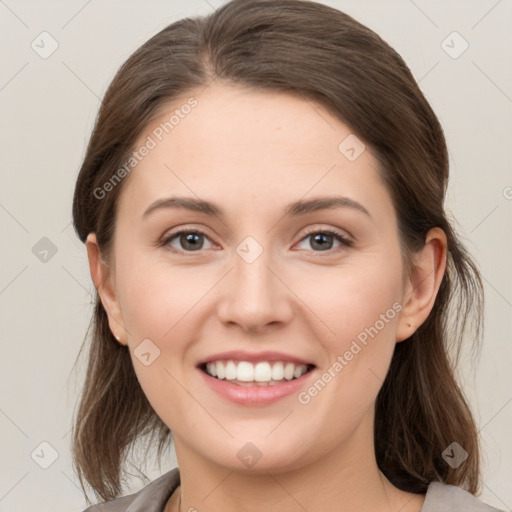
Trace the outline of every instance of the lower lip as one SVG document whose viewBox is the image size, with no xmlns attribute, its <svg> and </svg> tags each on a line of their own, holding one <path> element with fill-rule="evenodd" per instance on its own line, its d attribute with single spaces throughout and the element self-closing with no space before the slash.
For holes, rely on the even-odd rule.
<svg viewBox="0 0 512 512">
<path fill-rule="evenodd" d="M 305 383 L 314 373 L 314 368 L 299 378 L 270 386 L 243 386 L 231 383 L 229 380 L 214 378 L 198 368 L 199 373 L 200 373 L 208 386 L 220 395 L 237 404 L 254 406 L 270 404 L 280 399 L 298 392 Z"/>
</svg>

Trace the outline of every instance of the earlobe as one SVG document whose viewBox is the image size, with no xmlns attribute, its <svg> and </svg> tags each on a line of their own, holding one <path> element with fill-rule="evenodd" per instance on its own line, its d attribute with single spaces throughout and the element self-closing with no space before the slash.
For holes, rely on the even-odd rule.
<svg viewBox="0 0 512 512">
<path fill-rule="evenodd" d="M 415 260 L 413 274 L 407 281 L 407 287 L 404 294 L 405 298 L 397 328 L 396 341 L 400 342 L 409 338 L 428 317 L 434 305 L 447 265 L 447 240 L 444 232 L 441 228 L 435 227 L 428 232 L 423 249 L 416 255 Z"/>
<path fill-rule="evenodd" d="M 88 255 L 91 278 L 100 298 L 108 317 L 110 329 L 116 339 L 122 344 L 127 344 L 121 339 L 126 340 L 125 332 L 126 332 L 119 302 L 115 292 L 113 281 L 113 275 L 102 257 L 95 233 L 90 233 L 85 241 Z"/>
</svg>

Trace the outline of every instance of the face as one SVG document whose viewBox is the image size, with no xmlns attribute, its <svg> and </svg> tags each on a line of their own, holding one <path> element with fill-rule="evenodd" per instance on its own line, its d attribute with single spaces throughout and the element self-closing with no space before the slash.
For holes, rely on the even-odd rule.
<svg viewBox="0 0 512 512">
<path fill-rule="evenodd" d="M 285 470 L 298 467 L 349 446 L 372 443 L 374 404 L 402 329 L 403 269 L 395 214 L 390 195 L 379 177 L 376 158 L 353 137 L 349 127 L 312 102 L 281 93 L 251 91 L 217 82 L 206 89 L 173 102 L 139 137 L 137 148 L 151 139 L 157 143 L 131 172 L 120 197 L 114 243 L 114 266 L 110 278 L 115 297 L 109 308 L 110 327 L 128 345 L 138 379 L 154 410 L 173 432 L 177 450 L 189 450 L 204 460 L 239 472 L 249 468 L 243 455 L 262 456 L 252 471 Z M 244 386 L 206 375 L 198 363 L 233 359 L 237 378 L 250 385 Z M 275 386 L 255 386 L 250 372 L 282 379 L 278 360 L 301 373 L 300 362 L 310 365 L 300 378 L 280 380 Z M 155 202 L 173 197 L 207 201 L 217 207 L 215 214 L 171 205 L 156 207 Z M 198 103 L 165 134 L 161 127 L 192 95 Z M 293 203 L 338 197 L 348 198 L 328 208 L 289 208 Z M 254 365 L 243 364 L 247 374 L 236 363 L 252 360 Z"/>
</svg>

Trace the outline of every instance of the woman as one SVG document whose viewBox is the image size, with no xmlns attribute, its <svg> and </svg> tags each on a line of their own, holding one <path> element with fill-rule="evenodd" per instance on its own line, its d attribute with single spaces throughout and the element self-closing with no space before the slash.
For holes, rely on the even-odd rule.
<svg viewBox="0 0 512 512">
<path fill-rule="evenodd" d="M 73 457 L 83 487 L 85 479 L 106 504 L 86 510 L 128 511 L 243 510 L 373 511 L 496 510 L 479 501 L 479 446 L 474 419 L 456 379 L 447 351 L 449 342 L 459 348 L 470 313 L 475 313 L 476 343 L 480 335 L 483 296 L 480 274 L 447 218 L 443 206 L 448 178 L 447 148 L 439 122 L 402 59 L 379 36 L 350 17 L 325 5 L 297 0 L 233 0 L 205 18 L 184 19 L 170 25 L 139 48 L 120 69 L 105 95 L 76 185 L 73 208 L 75 230 L 87 248 L 91 274 L 97 292 L 87 374 L 74 429 Z M 158 456 L 170 448 L 171 434 L 179 465 L 135 494 L 121 498 L 121 473 L 128 450 L 144 435 L 150 448 L 158 438 Z"/>
</svg>

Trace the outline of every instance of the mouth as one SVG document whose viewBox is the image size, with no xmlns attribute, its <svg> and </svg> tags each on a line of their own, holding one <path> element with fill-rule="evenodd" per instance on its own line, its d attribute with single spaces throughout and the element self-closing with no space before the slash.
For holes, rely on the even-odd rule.
<svg viewBox="0 0 512 512">
<path fill-rule="evenodd" d="M 316 366 L 313 364 L 301 364 L 288 361 L 261 361 L 254 363 L 247 361 L 230 359 L 228 360 L 217 360 L 199 364 L 198 368 L 207 375 L 215 379 L 239 386 L 248 386 L 257 387 L 281 385 L 287 382 L 299 379 L 313 370 Z"/>
</svg>

